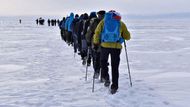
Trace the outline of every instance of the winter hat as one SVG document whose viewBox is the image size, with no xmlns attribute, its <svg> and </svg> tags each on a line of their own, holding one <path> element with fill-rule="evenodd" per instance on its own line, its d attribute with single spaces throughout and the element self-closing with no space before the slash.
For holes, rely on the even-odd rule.
<svg viewBox="0 0 190 107">
<path fill-rule="evenodd" d="M 75 18 L 78 18 L 80 16 L 77 14 L 76 13 Z"/>
<path fill-rule="evenodd" d="M 79 18 L 81 20 L 83 20 L 84 16 L 84 14 L 81 14 Z"/>
<path fill-rule="evenodd" d="M 96 12 L 91 12 L 90 15 L 90 19 L 96 17 L 97 17 L 96 14 Z"/>
<path fill-rule="evenodd" d="M 100 15 L 105 15 L 106 11 L 102 10 L 101 10 L 96 13 Z"/>
<path fill-rule="evenodd" d="M 85 20 L 89 18 L 88 14 L 86 13 L 84 13 L 84 15 L 83 19 Z"/>
<path fill-rule="evenodd" d="M 70 15 L 72 17 L 74 17 L 74 13 L 71 12 Z"/>
</svg>

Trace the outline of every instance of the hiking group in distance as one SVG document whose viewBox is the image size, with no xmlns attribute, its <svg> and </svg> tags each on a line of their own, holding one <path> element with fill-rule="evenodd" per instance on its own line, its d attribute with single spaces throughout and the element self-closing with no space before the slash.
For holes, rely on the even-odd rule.
<svg viewBox="0 0 190 107">
<path fill-rule="evenodd" d="M 55 26 L 59 25 L 60 22 L 59 19 L 49 19 L 47 20 L 48 26 Z M 45 23 L 45 18 L 44 20 L 41 16 L 40 18 L 36 19 L 36 24 L 39 25 L 44 25 Z"/>
<path fill-rule="evenodd" d="M 91 12 L 89 16 L 87 13 L 85 13 L 80 15 L 72 13 L 71 12 L 69 17 L 63 17 L 59 24 L 59 27 L 61 31 L 61 37 L 69 46 L 73 46 L 74 52 L 81 56 L 82 64 L 87 66 L 86 67 L 86 73 L 88 67 L 92 63 L 94 71 L 93 82 L 93 91 L 94 89 L 94 79 L 98 79 L 100 76 L 100 81 L 103 83 L 105 87 L 109 87 L 110 85 L 110 90 L 111 94 L 115 94 L 117 92 L 118 88 L 119 71 L 120 55 L 122 47 L 122 43 L 126 40 L 130 40 L 130 34 L 126 26 L 121 19 L 121 15 L 117 12 L 113 10 L 107 12 L 103 10 L 101 10 L 97 12 Z M 108 61 L 109 55 L 111 56 L 111 65 L 112 73 L 111 77 L 112 81 L 111 87 L 110 84 L 110 79 L 108 66 L 110 65 Z M 87 72 L 86 74 L 86 79 L 87 77 Z"/>
</svg>

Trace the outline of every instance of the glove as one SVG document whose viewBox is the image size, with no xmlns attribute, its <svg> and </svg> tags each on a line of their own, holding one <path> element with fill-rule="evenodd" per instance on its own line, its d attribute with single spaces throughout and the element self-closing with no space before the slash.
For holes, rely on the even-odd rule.
<svg viewBox="0 0 190 107">
<path fill-rule="evenodd" d="M 94 45 L 94 48 L 93 48 L 96 52 L 98 50 L 99 46 L 98 45 Z"/>
</svg>

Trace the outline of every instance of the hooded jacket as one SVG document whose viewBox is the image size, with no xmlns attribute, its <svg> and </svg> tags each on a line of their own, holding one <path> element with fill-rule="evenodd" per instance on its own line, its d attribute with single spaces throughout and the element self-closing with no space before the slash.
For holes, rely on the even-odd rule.
<svg viewBox="0 0 190 107">
<path fill-rule="evenodd" d="M 72 29 L 71 30 L 72 27 L 72 23 L 74 19 L 74 15 L 75 14 L 71 13 L 68 21 L 68 31 L 70 31 L 71 33 Z"/>
</svg>

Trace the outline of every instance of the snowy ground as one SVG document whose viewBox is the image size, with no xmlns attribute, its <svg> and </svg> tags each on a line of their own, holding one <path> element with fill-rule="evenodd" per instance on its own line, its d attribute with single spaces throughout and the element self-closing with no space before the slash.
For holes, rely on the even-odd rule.
<svg viewBox="0 0 190 107">
<path fill-rule="evenodd" d="M 85 66 L 82 66 L 81 61 L 79 56 L 74 57 L 73 49 L 63 42 L 60 38 L 59 30 L 57 27 L 37 26 L 33 22 L 27 21 L 23 21 L 22 24 L 18 24 L 18 20 L 9 20 L 0 21 L 0 107 L 190 107 L 189 103 L 190 95 L 190 60 L 190 26 L 189 24 L 190 20 L 160 20 L 128 20 L 127 24 L 132 34 L 132 39 L 127 44 L 129 58 L 133 85 L 132 89 L 129 85 L 127 66 L 124 48 L 121 55 L 119 86 L 118 94 L 112 95 L 108 94 L 108 88 L 106 88 L 97 80 L 95 84 L 95 92 L 91 93 L 93 70 L 91 66 L 89 69 L 88 76 L 88 80 L 85 82 Z"/>
</svg>

